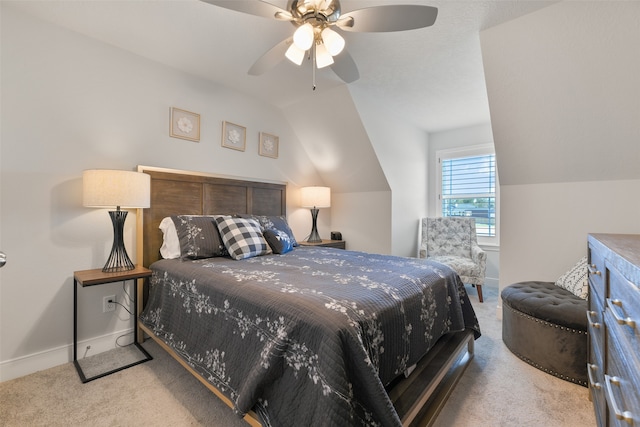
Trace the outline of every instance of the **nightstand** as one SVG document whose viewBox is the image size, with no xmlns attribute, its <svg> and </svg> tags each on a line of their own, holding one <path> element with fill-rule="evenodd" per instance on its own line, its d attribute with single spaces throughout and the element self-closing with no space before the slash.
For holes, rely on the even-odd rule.
<svg viewBox="0 0 640 427">
<path fill-rule="evenodd" d="M 324 240 L 324 239 L 320 242 L 315 243 L 305 242 L 307 241 L 297 242 L 302 246 L 311 246 L 328 247 L 332 247 L 340 249 L 346 249 L 346 242 L 343 240 Z"/>
<path fill-rule="evenodd" d="M 138 328 L 137 324 L 138 310 L 138 285 L 152 274 L 151 270 L 141 266 L 137 266 L 132 270 L 120 272 L 106 273 L 99 269 L 78 271 L 74 272 L 74 337 L 73 360 L 74 364 L 82 382 L 85 383 L 111 374 L 133 366 L 153 359 L 151 355 L 138 343 Z M 134 280 L 133 303 L 134 333 L 133 345 L 140 351 L 143 358 L 127 364 L 113 368 L 103 373 L 87 378 L 77 358 L 77 336 L 78 314 L 78 286 L 87 287 L 123 281 Z"/>
</svg>

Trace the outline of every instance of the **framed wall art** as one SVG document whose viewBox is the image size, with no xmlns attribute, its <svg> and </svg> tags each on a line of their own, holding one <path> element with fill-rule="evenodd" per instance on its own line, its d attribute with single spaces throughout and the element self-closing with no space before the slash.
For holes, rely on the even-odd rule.
<svg viewBox="0 0 640 427">
<path fill-rule="evenodd" d="M 259 155 L 267 157 L 278 158 L 279 144 L 279 137 L 274 135 L 263 132 L 260 132 L 259 137 Z"/>
<path fill-rule="evenodd" d="M 172 137 L 184 139 L 192 141 L 199 142 L 200 138 L 200 116 L 199 114 L 172 107 L 171 110 L 170 136 Z"/>
<path fill-rule="evenodd" d="M 246 128 L 244 127 L 230 122 L 224 121 L 222 131 L 222 146 L 228 148 L 229 148 L 241 151 L 245 151 L 246 143 Z"/>
</svg>

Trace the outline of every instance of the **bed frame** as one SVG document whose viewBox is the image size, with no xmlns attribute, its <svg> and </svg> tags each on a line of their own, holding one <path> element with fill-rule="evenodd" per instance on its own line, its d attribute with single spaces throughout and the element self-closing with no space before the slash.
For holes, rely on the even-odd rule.
<svg viewBox="0 0 640 427">
<path fill-rule="evenodd" d="M 138 171 L 151 175 L 151 208 L 137 210 L 137 260 L 147 267 L 160 258 L 159 249 L 162 243 L 162 236 L 158 226 L 164 217 L 180 214 L 193 215 L 227 214 L 286 215 L 286 183 L 270 181 L 248 180 L 209 174 L 143 166 L 138 166 Z M 472 330 L 444 336 L 419 363 L 409 377 L 396 380 L 387 387 L 387 391 L 404 426 L 428 426 L 432 424 L 458 380 L 473 357 L 474 336 Z M 150 330 L 138 321 L 139 340 L 143 342 L 145 333 L 152 338 L 165 350 L 227 405 L 233 408 L 233 403 L 216 388 L 194 370 Z M 138 312 L 141 313 L 147 293 L 146 286 L 138 288 Z M 252 426 L 262 426 L 255 412 L 250 412 L 243 418 Z"/>
</svg>

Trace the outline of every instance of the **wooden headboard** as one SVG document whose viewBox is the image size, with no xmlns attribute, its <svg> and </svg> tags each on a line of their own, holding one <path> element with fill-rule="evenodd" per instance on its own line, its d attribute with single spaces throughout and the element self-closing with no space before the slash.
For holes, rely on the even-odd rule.
<svg viewBox="0 0 640 427">
<path fill-rule="evenodd" d="M 162 233 L 158 227 L 163 218 L 174 215 L 252 214 L 259 215 L 286 215 L 286 183 L 264 182 L 217 176 L 211 174 L 165 169 L 138 165 L 138 171 L 151 175 L 151 189 L 150 208 L 137 210 L 137 263 L 147 267 L 160 258 L 159 250 L 162 244 Z"/>
</svg>

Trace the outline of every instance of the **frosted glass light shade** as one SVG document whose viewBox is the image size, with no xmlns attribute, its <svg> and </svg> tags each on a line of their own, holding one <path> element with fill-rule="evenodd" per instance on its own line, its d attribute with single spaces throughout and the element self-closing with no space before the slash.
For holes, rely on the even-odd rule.
<svg viewBox="0 0 640 427">
<path fill-rule="evenodd" d="M 331 206 L 331 192 L 329 187 L 312 186 L 310 187 L 305 187 L 301 188 L 301 206 L 305 208 L 327 208 Z"/>
<path fill-rule="evenodd" d="M 327 49 L 330 55 L 335 56 L 339 54 L 344 49 L 345 45 L 345 40 L 341 35 L 327 27 L 323 30 L 321 34 L 323 42 Z"/>
<path fill-rule="evenodd" d="M 87 207 L 102 208 L 111 208 L 115 207 L 130 208 L 148 208 L 150 205 L 150 175 L 138 172 L 117 170 L 85 170 L 83 173 L 83 206 Z"/>
<path fill-rule="evenodd" d="M 318 69 L 320 69 L 330 65 L 334 63 L 333 57 L 329 53 L 326 48 L 324 44 L 317 44 L 316 47 L 316 65 Z"/>
<path fill-rule="evenodd" d="M 297 65 L 301 65 L 304 59 L 304 58 L 306 51 L 299 49 L 295 44 L 291 44 L 291 45 L 287 50 L 285 54 L 285 55 L 289 60 Z"/>
<path fill-rule="evenodd" d="M 293 39 L 295 45 L 300 49 L 304 51 L 310 49 L 314 41 L 314 28 L 310 23 L 306 23 L 301 26 L 294 32 Z"/>
</svg>

